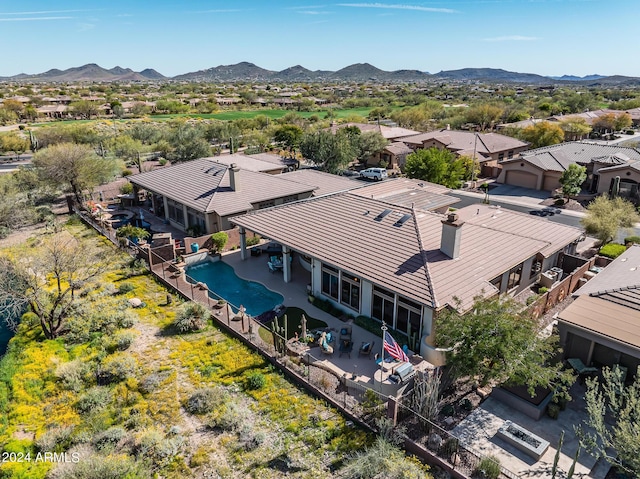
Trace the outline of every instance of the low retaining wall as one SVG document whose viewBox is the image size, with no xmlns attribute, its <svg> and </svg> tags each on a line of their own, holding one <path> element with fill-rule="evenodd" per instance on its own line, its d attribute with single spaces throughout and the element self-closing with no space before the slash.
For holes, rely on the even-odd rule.
<svg viewBox="0 0 640 479">
<path fill-rule="evenodd" d="M 528 416 L 537 421 L 544 415 L 548 404 L 552 401 L 553 395 L 551 392 L 537 405 L 520 397 L 513 393 L 502 388 L 495 388 L 492 392 L 492 396 L 499 401 Z"/>
</svg>

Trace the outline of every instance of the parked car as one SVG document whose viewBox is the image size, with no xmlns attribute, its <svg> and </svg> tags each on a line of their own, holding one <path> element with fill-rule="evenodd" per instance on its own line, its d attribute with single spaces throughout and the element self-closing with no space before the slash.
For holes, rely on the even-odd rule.
<svg viewBox="0 0 640 479">
<path fill-rule="evenodd" d="M 561 210 L 549 207 L 548 207 L 538 210 L 533 210 L 529 211 L 529 214 L 542 217 L 550 216 L 554 216 L 556 214 L 560 214 Z"/>
<path fill-rule="evenodd" d="M 380 181 L 388 177 L 387 172 L 385 168 L 368 168 L 361 171 L 359 175 L 363 178 Z"/>
</svg>

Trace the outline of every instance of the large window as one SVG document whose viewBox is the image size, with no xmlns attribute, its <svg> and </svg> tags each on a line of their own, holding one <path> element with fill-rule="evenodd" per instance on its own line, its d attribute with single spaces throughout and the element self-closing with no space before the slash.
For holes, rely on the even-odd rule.
<svg viewBox="0 0 640 479">
<path fill-rule="evenodd" d="M 412 334 L 419 336 L 421 327 L 421 305 L 400 296 L 398 299 L 397 312 L 396 329 L 407 334 L 410 338 Z"/>
<path fill-rule="evenodd" d="M 374 285 L 373 293 L 372 316 L 373 318 L 391 325 L 394 323 L 394 293 Z"/>
<path fill-rule="evenodd" d="M 343 274 L 341 280 L 341 303 L 346 305 L 359 312 L 360 306 L 360 284 L 358 278 Z"/>
<path fill-rule="evenodd" d="M 168 198 L 167 202 L 168 210 L 168 214 L 169 218 L 179 224 L 183 225 L 185 224 L 184 220 L 184 216 L 183 205 Z"/>
<path fill-rule="evenodd" d="M 508 281 L 507 290 L 510 290 L 518 286 L 519 286 L 521 280 L 523 267 L 523 263 L 522 263 L 515 267 L 510 270 L 509 275 Z"/>
<path fill-rule="evenodd" d="M 338 300 L 339 294 L 338 287 L 339 281 L 339 277 L 338 270 L 329 266 L 322 264 L 322 292 L 329 297 Z"/>
</svg>

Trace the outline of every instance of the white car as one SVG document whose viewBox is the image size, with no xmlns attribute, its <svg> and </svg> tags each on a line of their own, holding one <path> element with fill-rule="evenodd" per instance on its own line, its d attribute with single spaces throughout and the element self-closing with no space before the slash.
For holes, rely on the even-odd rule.
<svg viewBox="0 0 640 479">
<path fill-rule="evenodd" d="M 368 168 L 360 172 L 360 176 L 364 178 L 373 180 L 380 181 L 388 177 L 387 170 L 384 168 Z"/>
</svg>

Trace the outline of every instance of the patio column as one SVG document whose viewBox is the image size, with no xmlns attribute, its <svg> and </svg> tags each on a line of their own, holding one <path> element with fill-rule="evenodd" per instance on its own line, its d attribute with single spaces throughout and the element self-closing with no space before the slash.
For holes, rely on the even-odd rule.
<svg viewBox="0 0 640 479">
<path fill-rule="evenodd" d="M 164 211 L 164 219 L 168 220 L 169 218 L 168 214 L 169 214 L 168 200 L 166 196 L 163 196 L 162 199 L 163 199 Z"/>
<path fill-rule="evenodd" d="M 240 227 L 239 229 L 240 247 L 240 252 L 241 260 L 245 260 L 247 258 L 246 249 L 246 231 L 244 227 Z"/>
<path fill-rule="evenodd" d="M 290 250 L 287 246 L 283 245 L 282 247 L 283 259 L 283 270 L 284 282 L 288 284 L 291 280 L 291 254 Z"/>
</svg>

